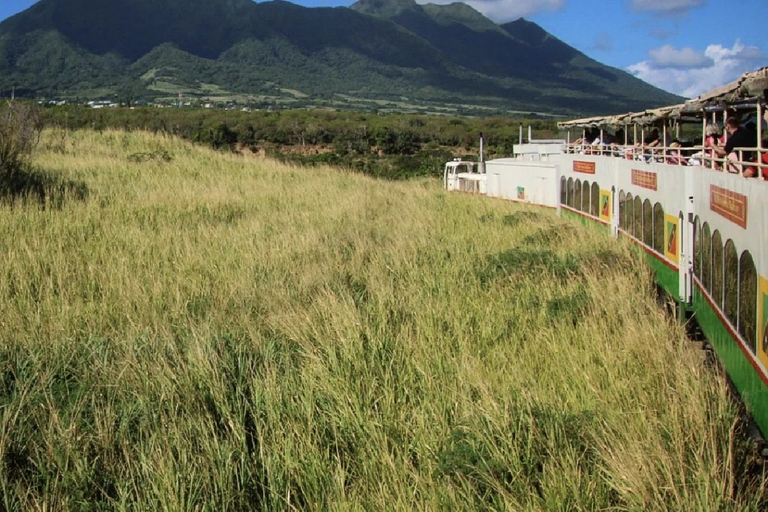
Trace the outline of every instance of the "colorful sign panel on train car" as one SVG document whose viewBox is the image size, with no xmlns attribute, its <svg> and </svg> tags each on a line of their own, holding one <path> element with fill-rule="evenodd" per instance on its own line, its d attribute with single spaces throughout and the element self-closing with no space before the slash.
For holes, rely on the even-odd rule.
<svg viewBox="0 0 768 512">
<path fill-rule="evenodd" d="M 664 247 L 665 255 L 668 259 L 676 264 L 679 264 L 679 221 L 678 217 L 669 214 L 665 214 L 665 230 Z"/>
<path fill-rule="evenodd" d="M 600 190 L 600 207 L 599 218 L 606 222 L 611 222 L 611 217 L 612 193 L 610 190 Z"/>
<path fill-rule="evenodd" d="M 746 196 L 715 185 L 710 185 L 710 209 L 716 213 L 745 229 L 747 225 L 748 198 Z"/>
<path fill-rule="evenodd" d="M 574 160 L 573 163 L 573 171 L 579 173 L 591 174 L 595 174 L 596 168 L 596 162 L 590 162 Z"/>
<path fill-rule="evenodd" d="M 768 279 L 760 275 L 759 282 L 758 307 L 758 319 L 759 323 L 758 330 L 758 355 L 764 366 L 768 367 Z"/>
<path fill-rule="evenodd" d="M 633 185 L 655 191 L 658 190 L 657 177 L 657 173 L 648 171 L 644 171 L 636 169 L 632 169 L 631 181 Z"/>
</svg>

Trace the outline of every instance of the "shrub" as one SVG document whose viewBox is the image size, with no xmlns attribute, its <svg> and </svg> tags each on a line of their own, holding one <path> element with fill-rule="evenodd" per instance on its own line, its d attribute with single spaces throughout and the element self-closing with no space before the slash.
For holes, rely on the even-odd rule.
<svg viewBox="0 0 768 512">
<path fill-rule="evenodd" d="M 22 169 L 27 162 L 32 151 L 39 141 L 42 128 L 42 119 L 39 111 L 34 105 L 18 102 L 8 102 L 0 111 L 0 173 L 11 173 Z"/>
</svg>

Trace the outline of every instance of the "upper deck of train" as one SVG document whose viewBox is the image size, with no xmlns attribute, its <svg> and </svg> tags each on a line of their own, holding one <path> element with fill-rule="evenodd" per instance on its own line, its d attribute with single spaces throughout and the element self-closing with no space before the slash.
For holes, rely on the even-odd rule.
<svg viewBox="0 0 768 512">
<path fill-rule="evenodd" d="M 625 158 L 631 160 L 682 166 L 697 166 L 756 179 L 760 181 L 768 180 L 768 140 L 764 140 L 768 118 L 765 106 L 768 101 L 768 67 L 744 74 L 735 81 L 680 104 L 637 112 L 572 120 L 558 123 L 558 127 L 565 132 L 566 153 Z M 734 138 L 730 147 L 727 141 Z"/>
</svg>

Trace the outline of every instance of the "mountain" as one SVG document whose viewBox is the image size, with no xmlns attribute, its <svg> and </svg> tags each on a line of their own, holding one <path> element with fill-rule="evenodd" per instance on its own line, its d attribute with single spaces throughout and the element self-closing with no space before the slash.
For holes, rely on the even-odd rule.
<svg viewBox="0 0 768 512">
<path fill-rule="evenodd" d="M 349 8 L 308 8 L 281 1 L 258 3 L 247 0 L 43 0 L 0 24 L 0 91 L 16 88 L 17 93 L 33 96 L 155 96 L 246 97 L 272 103 L 288 97 L 332 104 L 361 100 L 407 104 L 484 106 L 496 109 L 586 114 L 636 110 L 678 102 L 682 99 L 653 87 L 624 72 L 598 63 L 524 19 L 499 26 L 462 2 L 448 5 L 419 5 L 413 0 L 360 0 Z"/>
</svg>

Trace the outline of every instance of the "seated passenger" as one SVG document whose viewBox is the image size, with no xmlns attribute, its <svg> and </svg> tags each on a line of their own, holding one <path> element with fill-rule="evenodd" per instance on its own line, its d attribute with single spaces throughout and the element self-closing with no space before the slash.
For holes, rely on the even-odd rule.
<svg viewBox="0 0 768 512">
<path fill-rule="evenodd" d="M 644 146 L 648 148 L 668 148 L 672 141 L 671 133 L 667 132 L 663 140 L 659 132 L 658 128 L 653 128 L 653 129 L 650 135 L 644 139 Z M 663 161 L 662 155 L 663 151 L 657 149 L 652 149 L 650 152 L 646 152 L 646 162 L 655 159 L 659 161 Z"/>
<path fill-rule="evenodd" d="M 713 149 L 719 157 L 727 157 L 729 162 L 727 170 L 733 173 L 742 174 L 746 177 L 753 177 L 757 175 L 756 168 L 752 166 L 745 165 L 745 163 L 754 162 L 756 157 L 754 149 L 757 146 L 757 141 L 756 132 L 740 126 L 738 119 L 734 117 L 729 117 L 726 121 L 726 131 L 729 135 L 724 147 L 714 147 Z M 752 151 L 738 151 L 742 148 L 749 149 L 753 149 Z"/>
<path fill-rule="evenodd" d="M 762 167 L 759 168 L 759 174 L 763 179 L 768 180 L 768 139 L 763 139 L 761 146 L 761 150 L 757 162 L 762 164 Z M 768 117 L 768 113 L 766 113 L 766 117 Z"/>
<path fill-rule="evenodd" d="M 588 153 L 588 150 L 595 136 L 590 128 L 584 131 L 584 136 L 575 140 L 572 144 L 575 151 L 583 153 Z M 599 137 L 599 131 L 597 136 Z"/>
<path fill-rule="evenodd" d="M 654 128 L 651 132 L 643 141 L 643 145 L 648 146 L 654 146 L 658 145 L 660 137 L 658 128 Z"/>
<path fill-rule="evenodd" d="M 704 163 L 706 167 L 712 168 L 716 170 L 722 170 L 722 165 L 718 162 L 712 160 L 717 157 L 714 148 L 724 146 L 725 141 L 720 126 L 715 123 L 709 122 L 705 128 L 705 134 L 704 145 L 705 149 L 704 153 L 705 157 Z"/>
<path fill-rule="evenodd" d="M 682 144 L 678 141 L 673 141 L 670 145 L 670 150 L 667 157 L 667 163 L 679 165 L 689 165 L 686 157 L 683 156 L 681 152 Z"/>
</svg>

